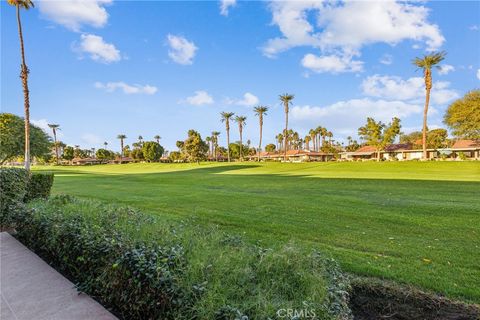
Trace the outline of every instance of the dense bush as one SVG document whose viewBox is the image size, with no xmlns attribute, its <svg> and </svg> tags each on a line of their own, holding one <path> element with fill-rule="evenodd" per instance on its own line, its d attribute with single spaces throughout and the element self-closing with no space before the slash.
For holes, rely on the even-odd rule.
<svg viewBox="0 0 480 320">
<path fill-rule="evenodd" d="M 18 168 L 0 168 L 0 226 L 5 227 L 12 225 L 12 218 L 23 204 L 26 193 L 26 188 L 28 181 L 28 175 L 26 170 Z"/>
<path fill-rule="evenodd" d="M 310 319 L 349 319 L 348 296 L 349 283 L 339 270 L 335 262 L 325 258 L 316 252 L 304 252 L 292 244 L 271 248 L 248 242 L 241 237 L 226 234 L 214 227 L 199 227 L 192 221 L 171 224 L 129 208 L 113 206 L 91 201 L 80 200 L 67 196 L 57 196 L 46 200 L 33 201 L 22 215 L 17 216 L 19 220 L 18 238 L 78 284 L 79 289 L 93 296 L 116 312 L 121 318 L 129 319 L 278 319 L 277 310 L 284 309 L 313 311 L 316 316 Z M 288 320 L 294 317 L 281 317 Z"/>
<path fill-rule="evenodd" d="M 51 188 L 53 184 L 54 178 L 54 173 L 39 173 L 33 172 L 28 180 L 27 191 L 25 197 L 25 201 L 29 201 L 38 198 L 48 198 L 50 194 Z"/>
<path fill-rule="evenodd" d="M 46 198 L 50 195 L 50 191 L 52 186 L 54 177 L 52 173 L 28 173 L 25 169 L 19 168 L 0 168 L 0 225 L 2 228 L 10 228 L 15 227 L 16 220 L 15 216 L 24 209 L 24 203 L 37 198 Z"/>
</svg>

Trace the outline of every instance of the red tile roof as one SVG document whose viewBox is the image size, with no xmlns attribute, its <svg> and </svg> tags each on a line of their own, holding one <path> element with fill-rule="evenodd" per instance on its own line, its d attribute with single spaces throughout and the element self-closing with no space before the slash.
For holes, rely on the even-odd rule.
<svg viewBox="0 0 480 320">
<path fill-rule="evenodd" d="M 409 150 L 412 148 L 412 144 L 410 143 L 405 143 L 401 144 L 392 144 L 385 147 L 385 151 L 390 152 L 402 150 Z"/>
<path fill-rule="evenodd" d="M 362 153 L 367 152 L 372 152 L 372 153 L 377 151 L 375 147 L 371 146 L 367 146 L 369 145 L 361 147 L 354 152 Z"/>
<path fill-rule="evenodd" d="M 474 148 L 480 148 L 480 140 L 468 140 L 464 139 L 466 140 L 457 140 L 452 147 L 452 149 Z"/>
</svg>

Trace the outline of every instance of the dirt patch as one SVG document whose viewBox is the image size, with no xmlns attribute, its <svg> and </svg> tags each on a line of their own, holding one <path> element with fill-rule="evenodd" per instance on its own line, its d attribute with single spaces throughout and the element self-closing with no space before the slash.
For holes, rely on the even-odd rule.
<svg viewBox="0 0 480 320">
<path fill-rule="evenodd" d="M 352 282 L 352 289 L 350 301 L 350 306 L 354 315 L 354 320 L 373 320 L 378 319 L 401 320 L 480 320 L 480 306 L 476 305 L 472 305 L 450 300 L 440 296 L 424 292 L 417 289 L 375 279 L 367 278 L 355 278 Z"/>
</svg>

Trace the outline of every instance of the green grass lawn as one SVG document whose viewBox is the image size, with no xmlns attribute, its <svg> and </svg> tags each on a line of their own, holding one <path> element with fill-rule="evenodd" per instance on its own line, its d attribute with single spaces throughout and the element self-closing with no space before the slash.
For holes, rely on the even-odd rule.
<svg viewBox="0 0 480 320">
<path fill-rule="evenodd" d="M 317 248 L 335 257 L 345 270 L 356 274 L 382 277 L 414 285 L 467 301 L 480 302 L 480 162 L 393 162 L 333 163 L 290 164 L 275 163 L 187 164 L 139 164 L 72 167 L 44 167 L 39 169 L 56 171 L 54 193 L 63 193 L 131 205 L 151 214 L 162 216 L 168 219 L 183 219 L 194 215 L 200 223 L 213 223 L 233 232 L 245 234 L 249 238 L 266 242 L 293 241 L 302 246 Z"/>
</svg>

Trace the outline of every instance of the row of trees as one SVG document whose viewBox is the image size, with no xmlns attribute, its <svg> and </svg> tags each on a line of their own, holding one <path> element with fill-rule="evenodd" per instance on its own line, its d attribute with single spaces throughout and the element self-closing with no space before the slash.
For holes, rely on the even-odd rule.
<svg viewBox="0 0 480 320">
<path fill-rule="evenodd" d="M 453 134 L 470 138 L 480 138 L 479 91 L 477 90 L 466 95 L 463 100 L 459 100 L 450 106 L 445 117 L 445 123 L 453 129 Z M 33 154 L 30 145 L 33 139 L 31 132 L 34 128 L 30 123 L 30 106 L 28 80 L 29 70 L 26 63 L 22 26 L 20 12 L 21 8 L 27 10 L 35 6 L 31 0 L 6 0 L 9 4 L 15 7 L 19 37 L 21 62 L 20 75 L 24 97 L 24 140 L 23 144 L 25 168 L 30 170 L 30 159 Z M 428 133 L 427 118 L 432 86 L 432 68 L 437 67 L 445 58 L 446 52 L 436 52 L 420 58 L 416 58 L 411 62 L 423 71 L 425 86 L 425 103 L 423 115 L 422 139 L 423 159 L 427 158 L 427 147 Z M 289 131 L 288 126 L 289 108 L 295 96 L 289 93 L 278 96 L 284 107 L 285 119 L 285 127 L 281 136 L 277 136 L 277 143 L 283 137 L 284 160 L 291 145 L 294 140 L 293 147 L 299 147 L 302 142 L 309 148 L 309 143 L 313 142 L 313 150 L 319 150 L 318 133 L 309 132 L 310 138 L 300 139 L 295 137 L 295 132 Z M 359 134 L 367 143 L 371 143 L 376 147 L 382 146 L 391 134 L 388 130 L 392 130 L 400 122 L 394 118 L 390 124 L 386 125 L 376 122 L 372 118 L 368 118 L 366 126 L 359 129 Z M 230 122 L 235 113 L 229 112 L 222 112 L 222 121 L 226 124 L 227 142 L 227 157 L 230 162 Z M 240 159 L 243 159 L 243 129 L 246 123 L 246 117 L 237 115 L 234 119 L 238 124 L 240 136 L 239 148 L 240 154 Z M 259 146 L 257 152 L 259 156 L 262 144 L 262 137 L 263 117 L 269 109 L 264 106 L 260 106 L 255 109 L 255 113 L 259 116 L 260 128 Z M 59 161 L 58 143 L 56 136 L 57 124 L 51 124 L 50 127 L 53 131 L 56 161 Z M 143 147 L 137 144 L 131 152 L 135 155 L 145 157 Z M 207 148 L 216 155 L 216 147 L 211 147 L 219 144 L 212 140 L 213 134 L 208 141 Z M 121 157 L 125 156 L 123 142 L 126 137 L 124 134 L 117 137 L 121 140 Z M 153 148 L 156 154 L 160 147 L 159 135 L 155 146 L 149 144 L 149 148 Z M 364 134 L 371 131 L 377 138 L 367 138 Z M 322 135 L 322 147 L 324 147 L 324 139 L 327 135 Z M 6 157 L 13 156 L 5 154 Z M 102 151 L 102 155 L 107 153 Z M 473 103 L 474 107 L 470 107 Z"/>
</svg>

